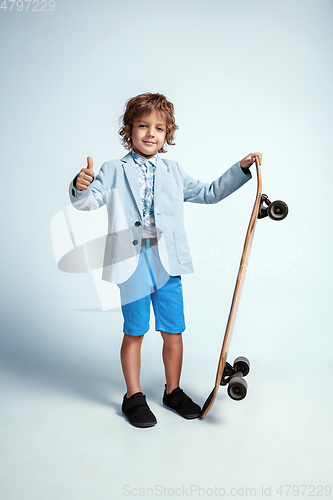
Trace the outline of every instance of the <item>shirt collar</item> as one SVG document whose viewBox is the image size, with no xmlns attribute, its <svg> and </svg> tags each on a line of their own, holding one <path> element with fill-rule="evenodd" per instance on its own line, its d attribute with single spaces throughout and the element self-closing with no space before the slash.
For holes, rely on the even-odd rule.
<svg viewBox="0 0 333 500">
<path fill-rule="evenodd" d="M 132 155 L 133 159 L 137 164 L 141 165 L 146 164 L 149 162 L 154 166 L 156 167 L 157 159 L 157 154 L 151 158 L 149 159 L 146 158 L 137 153 L 133 150 L 131 150 Z"/>
</svg>

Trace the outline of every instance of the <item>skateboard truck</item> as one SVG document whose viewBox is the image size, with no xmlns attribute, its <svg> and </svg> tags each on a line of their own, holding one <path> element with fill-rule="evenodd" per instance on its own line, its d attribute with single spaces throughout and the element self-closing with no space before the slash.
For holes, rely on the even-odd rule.
<svg viewBox="0 0 333 500">
<path fill-rule="evenodd" d="M 222 376 L 220 383 L 221 386 L 224 386 L 228 384 L 232 376 L 235 375 L 235 371 L 233 367 L 230 363 L 226 362 Z"/>
<path fill-rule="evenodd" d="M 278 200 L 271 202 L 266 194 L 262 194 L 260 202 L 258 216 L 258 220 L 268 216 L 272 219 L 277 221 L 282 220 L 287 216 L 288 212 L 288 207 L 286 203 L 280 200 Z"/>
<path fill-rule="evenodd" d="M 230 398 L 234 400 L 240 400 L 244 399 L 247 393 L 247 384 L 243 377 L 244 377 L 249 373 L 250 369 L 250 363 L 248 359 L 244 357 L 239 357 L 235 359 L 233 366 L 230 363 L 226 362 L 223 373 L 221 378 L 220 385 L 223 386 L 228 385 L 227 391 Z"/>
</svg>

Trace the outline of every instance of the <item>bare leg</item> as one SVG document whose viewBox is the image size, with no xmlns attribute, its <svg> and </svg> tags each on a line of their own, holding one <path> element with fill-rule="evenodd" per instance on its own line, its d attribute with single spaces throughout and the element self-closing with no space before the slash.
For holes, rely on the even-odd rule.
<svg viewBox="0 0 333 500">
<path fill-rule="evenodd" d="M 160 331 L 164 341 L 163 345 L 163 349 L 162 353 L 165 370 L 166 382 L 167 386 L 166 391 L 169 395 L 175 388 L 179 387 L 182 365 L 183 349 L 182 334 L 176 334 L 164 332 Z"/>
<path fill-rule="evenodd" d="M 141 354 L 141 347 L 144 335 L 138 336 L 133 336 L 124 334 L 124 336 L 121 348 L 120 354 L 123 372 L 127 388 L 127 398 L 138 392 L 142 392 L 140 385 Z"/>
</svg>

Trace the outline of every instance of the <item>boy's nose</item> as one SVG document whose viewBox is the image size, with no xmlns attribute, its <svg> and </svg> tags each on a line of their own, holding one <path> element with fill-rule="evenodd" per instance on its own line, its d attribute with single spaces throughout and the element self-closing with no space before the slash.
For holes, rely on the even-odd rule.
<svg viewBox="0 0 333 500">
<path fill-rule="evenodd" d="M 153 136 L 154 135 L 153 130 L 154 129 L 149 129 L 148 131 L 148 135 L 151 136 Z"/>
</svg>

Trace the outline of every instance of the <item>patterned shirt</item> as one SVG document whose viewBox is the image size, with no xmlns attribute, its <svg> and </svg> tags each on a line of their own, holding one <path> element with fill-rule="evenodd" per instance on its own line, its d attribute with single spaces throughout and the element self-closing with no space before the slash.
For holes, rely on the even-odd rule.
<svg viewBox="0 0 333 500">
<path fill-rule="evenodd" d="M 156 232 L 154 210 L 154 185 L 157 155 L 149 159 L 142 156 L 132 150 L 131 152 L 136 165 L 140 189 L 143 218 L 143 231 L 142 238 L 151 238 L 156 237 Z"/>
</svg>

